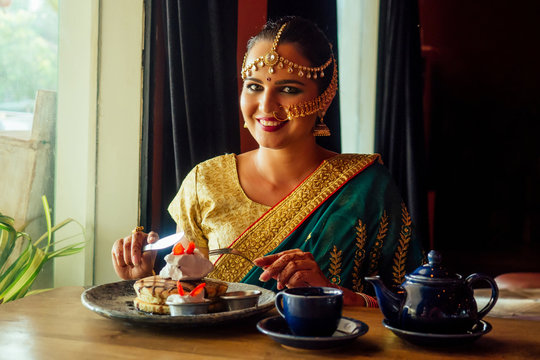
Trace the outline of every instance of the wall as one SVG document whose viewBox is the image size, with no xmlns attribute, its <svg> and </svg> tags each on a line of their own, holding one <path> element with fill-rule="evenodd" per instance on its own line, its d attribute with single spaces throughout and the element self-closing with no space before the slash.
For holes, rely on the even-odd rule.
<svg viewBox="0 0 540 360">
<path fill-rule="evenodd" d="M 379 0 L 337 0 L 338 12 L 339 60 L 339 91 L 342 153 L 374 153 L 375 111 L 375 106 L 377 63 Z"/>
<path fill-rule="evenodd" d="M 55 223 L 67 218 L 74 218 L 87 228 L 86 238 L 88 242 L 83 253 L 54 260 L 54 286 L 91 284 L 93 276 L 92 271 L 94 248 L 93 240 L 95 181 L 95 154 L 96 132 L 98 36 L 99 12 L 99 1 L 94 0 L 83 2 L 59 1 L 59 51 L 57 132 L 56 137 L 56 159 L 54 215 Z M 71 228 L 57 231 L 55 238 L 59 239 L 72 235 L 78 230 Z"/>
<path fill-rule="evenodd" d="M 55 263 L 55 286 L 99 284 L 118 280 L 111 265 L 110 249 L 114 241 L 130 232 L 137 224 L 138 213 L 139 169 L 142 81 L 143 15 L 143 0 L 126 0 L 104 1 L 92 0 L 84 2 L 60 1 L 59 81 L 56 182 L 55 191 L 56 219 L 72 217 L 86 226 L 88 243 L 84 254 L 61 259 Z"/>
<path fill-rule="evenodd" d="M 139 209 L 139 174 L 142 114 L 142 58 L 144 31 L 144 2 L 141 0 L 101 1 L 100 36 L 99 89 L 99 100 L 96 197 L 96 237 L 94 281 L 97 284 L 119 280 L 112 268 L 110 250 L 115 240 L 129 234 L 137 224 Z"/>
</svg>

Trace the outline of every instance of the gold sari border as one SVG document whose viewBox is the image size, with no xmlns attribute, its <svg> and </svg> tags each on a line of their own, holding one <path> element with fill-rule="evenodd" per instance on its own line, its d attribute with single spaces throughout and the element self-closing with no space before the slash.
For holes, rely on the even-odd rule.
<svg viewBox="0 0 540 360">
<path fill-rule="evenodd" d="M 371 165 L 376 161 L 382 162 L 378 154 L 363 155 L 353 154 L 340 154 L 326 160 L 288 195 L 263 215 L 240 235 L 230 246 L 238 250 L 253 260 L 273 250 L 305 221 L 320 206 L 350 180 Z M 242 258 L 232 255 L 223 255 L 215 262 L 215 268 L 209 276 L 229 282 L 238 282 L 251 270 L 252 264 Z"/>
</svg>

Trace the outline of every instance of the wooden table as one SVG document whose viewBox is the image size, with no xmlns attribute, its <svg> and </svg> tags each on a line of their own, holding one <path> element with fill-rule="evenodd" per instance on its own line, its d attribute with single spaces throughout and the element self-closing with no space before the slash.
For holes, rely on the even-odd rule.
<svg viewBox="0 0 540 360">
<path fill-rule="evenodd" d="M 382 326 L 382 315 L 378 309 L 347 307 L 343 315 L 361 320 L 369 325 L 369 332 L 351 344 L 341 348 L 326 350 L 296 350 L 283 347 L 257 330 L 255 326 L 258 319 L 248 319 L 239 324 L 226 324 L 213 328 L 189 328 L 170 330 L 152 327 L 140 327 L 102 317 L 84 307 L 79 300 L 83 287 L 64 287 L 28 297 L 0 306 L 0 359 L 166 359 L 317 359 L 379 358 L 402 359 L 484 359 L 514 358 L 540 359 L 540 321 L 518 320 L 487 317 L 487 321 L 494 325 L 491 332 L 469 345 L 451 348 L 425 348 L 407 343 Z"/>
</svg>

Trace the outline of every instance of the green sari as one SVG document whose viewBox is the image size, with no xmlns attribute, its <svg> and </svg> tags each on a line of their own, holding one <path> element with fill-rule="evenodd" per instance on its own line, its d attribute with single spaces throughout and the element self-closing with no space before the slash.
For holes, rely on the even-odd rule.
<svg viewBox="0 0 540 360">
<path fill-rule="evenodd" d="M 365 276 L 379 275 L 387 285 L 394 286 L 402 283 L 405 275 L 421 264 L 423 255 L 420 245 L 415 238 L 411 218 L 388 171 L 382 166 L 378 155 L 356 155 L 348 154 L 335 156 L 323 162 L 319 168 L 283 200 L 267 212 L 233 242 L 232 247 L 254 258 L 296 248 L 312 253 L 320 268 L 331 282 L 357 292 L 373 293 L 371 286 L 366 286 Z M 210 276 L 233 282 L 240 281 L 277 291 L 275 279 L 264 283 L 258 280 L 263 270 L 236 256 L 224 255 L 217 260 L 215 269 Z"/>
</svg>

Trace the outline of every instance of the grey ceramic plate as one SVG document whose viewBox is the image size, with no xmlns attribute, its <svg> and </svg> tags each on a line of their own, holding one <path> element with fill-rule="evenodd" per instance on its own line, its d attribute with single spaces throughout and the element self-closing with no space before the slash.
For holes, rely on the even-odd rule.
<svg viewBox="0 0 540 360">
<path fill-rule="evenodd" d="M 134 281 L 122 281 L 118 282 L 95 286 L 84 291 L 81 297 L 82 303 L 89 309 L 105 317 L 112 319 L 141 324 L 192 326 L 201 326 L 226 322 L 245 318 L 268 311 L 274 307 L 275 292 L 253 285 L 240 283 L 228 283 L 228 291 L 254 290 L 258 290 L 262 292 L 256 307 L 238 310 L 195 315 L 180 316 L 160 315 L 141 312 L 134 308 L 133 304 L 133 300 L 136 296 L 135 292 L 133 288 Z"/>
</svg>

